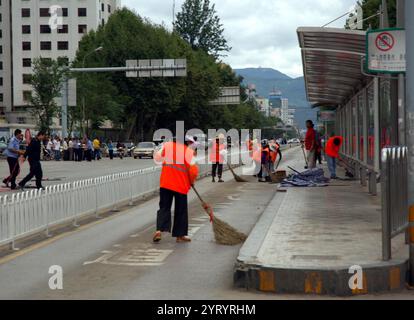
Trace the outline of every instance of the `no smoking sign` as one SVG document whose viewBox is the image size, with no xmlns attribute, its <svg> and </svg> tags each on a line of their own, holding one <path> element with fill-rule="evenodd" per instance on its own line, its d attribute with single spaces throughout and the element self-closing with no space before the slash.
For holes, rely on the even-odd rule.
<svg viewBox="0 0 414 320">
<path fill-rule="evenodd" d="M 376 39 L 376 45 L 378 49 L 384 52 L 390 51 L 394 46 L 395 44 L 395 39 L 392 34 L 391 34 L 388 32 L 384 32 L 380 34 L 379 34 Z"/>
<path fill-rule="evenodd" d="M 367 32 L 367 38 L 366 67 L 368 72 L 377 73 L 398 73 L 405 72 L 406 68 L 406 57 L 405 59 L 406 49 L 405 30 L 396 28 L 392 29 L 372 30 Z"/>
</svg>

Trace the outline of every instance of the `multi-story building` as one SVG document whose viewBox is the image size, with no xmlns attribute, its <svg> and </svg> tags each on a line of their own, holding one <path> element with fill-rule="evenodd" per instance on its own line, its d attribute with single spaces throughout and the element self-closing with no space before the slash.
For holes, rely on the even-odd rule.
<svg viewBox="0 0 414 320">
<path fill-rule="evenodd" d="M 282 98 L 281 101 L 281 120 L 287 125 L 293 126 L 294 124 L 294 117 L 295 109 L 289 109 L 289 103 L 288 99 L 284 98 Z"/>
<path fill-rule="evenodd" d="M 275 90 L 269 94 L 269 103 L 270 107 L 275 108 L 281 108 L 282 92 L 279 90 Z"/>
<path fill-rule="evenodd" d="M 0 0 L 0 114 L 6 117 L 8 123 L 26 124 L 31 122 L 26 111 L 31 90 L 30 82 L 31 66 L 33 59 L 39 57 L 45 58 L 74 60 L 81 38 L 92 29 L 96 29 L 107 21 L 109 17 L 120 5 L 120 0 Z M 55 11 L 50 9 L 57 6 L 61 7 Z M 62 23 L 55 29 L 56 21 Z M 55 20 L 55 15 L 62 20 Z"/>
<path fill-rule="evenodd" d="M 270 116 L 270 112 L 269 99 L 264 98 L 260 97 L 259 97 L 255 99 L 258 107 L 258 110 L 263 113 L 266 117 L 268 117 Z"/>
</svg>

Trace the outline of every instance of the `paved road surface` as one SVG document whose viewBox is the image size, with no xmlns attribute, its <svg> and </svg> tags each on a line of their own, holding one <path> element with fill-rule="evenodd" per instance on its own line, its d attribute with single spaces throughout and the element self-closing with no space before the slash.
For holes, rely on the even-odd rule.
<svg viewBox="0 0 414 320">
<path fill-rule="evenodd" d="M 202 211 L 193 194 L 190 194 L 190 228 L 193 240 L 192 244 L 177 244 L 167 235 L 159 245 L 155 245 L 150 241 L 154 230 L 155 214 L 158 208 L 158 198 L 148 201 L 110 218 L 38 244 L 15 254 L 0 259 L 0 299 L 192 299 L 318 299 L 318 297 L 301 296 L 279 296 L 251 293 L 234 289 L 232 285 L 233 266 L 241 246 L 229 247 L 217 245 L 214 241 L 208 219 Z M 202 180 L 197 185 L 206 200 L 212 203 L 217 214 L 241 231 L 248 233 L 252 228 L 275 192 L 275 186 L 256 182 L 236 184 L 226 172 L 224 184 L 212 184 L 209 179 Z M 49 289 L 48 282 L 50 276 L 47 271 L 51 265 L 60 265 L 63 269 L 63 290 L 53 291 Z M 301 156 L 299 148 L 285 152 L 287 165 L 296 157 Z M 387 298 L 414 298 L 412 293 L 404 292 Z"/>
</svg>

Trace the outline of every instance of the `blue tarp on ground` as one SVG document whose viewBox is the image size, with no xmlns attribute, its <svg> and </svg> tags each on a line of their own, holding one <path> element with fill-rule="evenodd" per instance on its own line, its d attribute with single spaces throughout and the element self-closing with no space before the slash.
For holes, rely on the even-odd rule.
<svg viewBox="0 0 414 320">
<path fill-rule="evenodd" d="M 280 187 L 323 187 L 328 186 L 329 179 L 325 177 L 323 169 L 319 168 L 314 168 L 316 169 L 311 169 L 303 172 L 299 174 L 294 174 L 290 176 L 281 183 Z"/>
</svg>

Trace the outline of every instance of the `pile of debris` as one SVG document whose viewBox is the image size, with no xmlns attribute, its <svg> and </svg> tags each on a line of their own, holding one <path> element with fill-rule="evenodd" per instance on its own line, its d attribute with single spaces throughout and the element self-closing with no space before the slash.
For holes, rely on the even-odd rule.
<svg viewBox="0 0 414 320">
<path fill-rule="evenodd" d="M 324 176 L 324 171 L 320 168 L 311 169 L 300 173 L 296 171 L 297 173 L 291 175 L 287 178 L 283 180 L 280 186 L 283 187 L 323 187 L 327 186 L 330 180 Z"/>
</svg>

